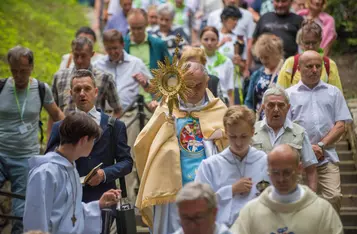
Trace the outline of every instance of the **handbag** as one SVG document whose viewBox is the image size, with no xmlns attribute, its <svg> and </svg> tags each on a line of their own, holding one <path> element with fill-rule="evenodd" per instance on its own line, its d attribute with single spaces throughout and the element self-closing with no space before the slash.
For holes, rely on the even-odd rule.
<svg viewBox="0 0 357 234">
<path fill-rule="evenodd" d="M 136 233 L 136 223 L 135 210 L 133 205 L 128 202 L 127 197 L 127 191 L 126 186 L 125 177 L 120 177 L 119 180 L 120 181 L 121 197 L 119 204 L 115 212 L 117 231 L 118 234 L 131 234 Z M 116 118 L 111 116 L 108 121 L 108 125 L 110 133 L 110 150 L 113 161 L 115 160 L 113 156 L 116 152 L 116 137 L 114 133 L 115 128 L 115 124 Z"/>
</svg>

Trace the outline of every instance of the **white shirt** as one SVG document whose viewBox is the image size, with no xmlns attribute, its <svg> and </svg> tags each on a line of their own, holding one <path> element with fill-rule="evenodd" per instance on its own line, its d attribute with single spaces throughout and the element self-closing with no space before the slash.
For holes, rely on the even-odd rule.
<svg viewBox="0 0 357 234">
<path fill-rule="evenodd" d="M 243 36 L 245 47 L 242 56 L 243 60 L 247 58 L 247 40 L 252 39 L 255 30 L 256 24 L 254 23 L 253 16 L 249 11 L 242 8 L 239 8 L 240 12 L 241 12 L 242 16 L 238 21 L 237 25 L 233 31 L 234 34 L 238 36 Z M 215 27 L 220 31 L 222 27 L 221 16 L 221 15 L 223 11 L 223 7 L 222 9 L 218 9 L 209 14 L 208 18 L 207 25 Z"/>
<path fill-rule="evenodd" d="M 228 90 L 233 90 L 234 88 L 234 66 L 232 61 L 227 57 L 226 56 L 226 61 L 218 66 L 214 66 L 215 61 L 216 61 L 218 56 L 214 55 L 210 57 L 206 56 L 207 59 L 206 68 L 208 71 L 208 73 L 216 76 L 219 78 L 222 91 L 224 97 L 228 97 Z"/>
<path fill-rule="evenodd" d="M 315 155 L 313 150 L 307 133 L 305 132 L 302 146 L 301 151 L 301 160 L 304 168 L 305 168 L 314 164 L 317 164 L 318 162 Z M 269 127 L 266 121 L 266 120 L 265 116 L 264 118 L 261 122 L 261 127 L 263 127 L 267 130 L 269 137 L 271 145 L 274 146 L 279 145 L 283 134 L 284 134 L 287 128 L 292 129 L 293 125 L 291 121 L 287 118 L 283 126 L 276 135 L 274 131 L 270 126 Z"/>
<path fill-rule="evenodd" d="M 87 113 L 98 125 L 99 127 L 101 119 L 101 114 L 100 112 L 96 110 L 95 106 L 93 106 L 93 108 L 88 112 Z M 76 106 L 76 112 L 83 112 L 83 111 L 79 109 Z"/>
<path fill-rule="evenodd" d="M 317 86 L 311 89 L 299 81 L 299 83 L 291 87 L 286 90 L 290 98 L 291 107 L 288 114 L 288 118 L 305 128 L 308 134 L 311 144 L 316 144 L 324 138 L 334 126 L 337 121 L 343 121 L 347 122 L 352 121 L 352 118 L 343 95 L 339 89 L 322 81 L 319 82 Z M 319 166 L 329 161 L 335 163 L 340 162 L 334 146 L 324 150 L 325 160 L 319 162 Z"/>
<path fill-rule="evenodd" d="M 246 156 L 240 161 L 237 156 L 232 153 L 228 146 L 225 150 L 202 161 L 198 169 L 195 180 L 197 182 L 209 184 L 215 192 L 217 196 L 218 205 L 217 222 L 226 224 L 229 228 L 237 218 L 241 208 L 249 201 L 257 197 L 258 192 L 257 185 L 258 183 L 264 180 L 269 182 L 270 180 L 267 174 L 267 155 L 262 151 L 258 150 L 251 146 Z M 251 178 L 253 184 L 249 193 L 241 195 L 232 195 L 232 185 L 243 177 Z"/>
<path fill-rule="evenodd" d="M 235 44 L 237 40 L 237 36 L 235 34 L 231 33 L 225 33 L 219 32 L 219 38 L 221 42 L 225 37 L 230 37 L 231 39 L 231 41 L 228 41 L 226 42 L 218 49 L 220 53 L 231 59 L 233 59 L 234 53 L 234 44 Z"/>
<path fill-rule="evenodd" d="M 134 56 L 129 54 L 123 50 L 123 61 L 116 63 L 110 62 L 108 54 L 96 62 L 93 66 L 111 74 L 112 74 L 115 80 L 120 101 L 121 105 L 124 109 L 131 104 L 139 93 L 139 89 L 140 85 L 135 80 L 132 75 L 136 73 L 142 73 L 150 79 L 153 77 L 150 72 L 142 61 L 142 60 Z"/>
</svg>

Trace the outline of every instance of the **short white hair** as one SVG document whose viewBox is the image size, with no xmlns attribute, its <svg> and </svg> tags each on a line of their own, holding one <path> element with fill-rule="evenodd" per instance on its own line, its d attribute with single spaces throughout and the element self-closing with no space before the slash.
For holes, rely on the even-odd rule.
<svg viewBox="0 0 357 234">
<path fill-rule="evenodd" d="M 282 88 L 278 86 L 274 86 L 266 90 L 264 93 L 262 101 L 263 105 L 265 102 L 267 97 L 273 95 L 279 96 L 283 96 L 287 104 L 290 104 L 290 100 L 288 95 L 286 91 Z"/>
<path fill-rule="evenodd" d="M 193 201 L 201 199 L 205 199 L 207 202 L 208 209 L 217 208 L 217 199 L 215 193 L 210 186 L 211 185 L 195 182 L 191 182 L 189 183 L 188 183 L 181 189 L 177 195 L 176 200 L 176 204 L 178 205 L 183 202 L 186 201 Z"/>
<path fill-rule="evenodd" d="M 174 6 L 170 3 L 166 3 L 159 5 L 157 9 L 158 16 L 159 15 L 164 14 L 168 14 L 170 15 L 172 20 L 174 19 L 175 15 L 175 10 Z"/>
<path fill-rule="evenodd" d="M 185 64 L 183 65 L 188 67 L 188 72 L 195 72 L 196 70 L 200 70 L 200 71 L 205 74 L 204 75 L 208 77 L 208 71 L 205 66 L 200 63 L 188 61 L 188 62 L 183 63 Z"/>
</svg>

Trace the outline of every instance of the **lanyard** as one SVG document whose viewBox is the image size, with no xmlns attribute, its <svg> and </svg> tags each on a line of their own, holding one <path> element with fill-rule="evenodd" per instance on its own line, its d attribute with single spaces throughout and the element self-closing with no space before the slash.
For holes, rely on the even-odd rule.
<svg viewBox="0 0 357 234">
<path fill-rule="evenodd" d="M 28 94 L 30 86 L 30 82 L 29 80 L 27 89 L 26 93 L 26 97 L 23 104 L 22 108 L 21 110 L 19 100 L 18 98 L 16 88 L 15 81 L 14 83 L 13 90 L 14 88 L 14 93 L 18 109 L 20 116 L 22 122 L 24 123 L 24 119 L 23 118 L 24 112 L 27 102 Z"/>
<path fill-rule="evenodd" d="M 239 95 L 240 105 L 243 105 L 244 104 L 243 91 L 242 83 L 240 73 L 240 69 L 238 65 L 235 65 L 234 74 L 235 72 L 234 85 L 234 89 L 235 87 L 236 82 L 238 82 L 238 91 Z M 233 93 L 234 95 L 234 92 Z"/>
</svg>

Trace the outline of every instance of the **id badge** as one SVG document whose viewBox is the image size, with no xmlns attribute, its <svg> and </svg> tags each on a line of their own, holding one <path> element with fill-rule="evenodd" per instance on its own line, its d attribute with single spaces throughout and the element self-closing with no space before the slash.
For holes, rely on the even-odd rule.
<svg viewBox="0 0 357 234">
<path fill-rule="evenodd" d="M 24 134 L 31 130 L 32 128 L 31 124 L 27 123 L 27 124 L 24 123 L 20 125 L 19 128 L 19 132 L 22 134 Z"/>
</svg>

